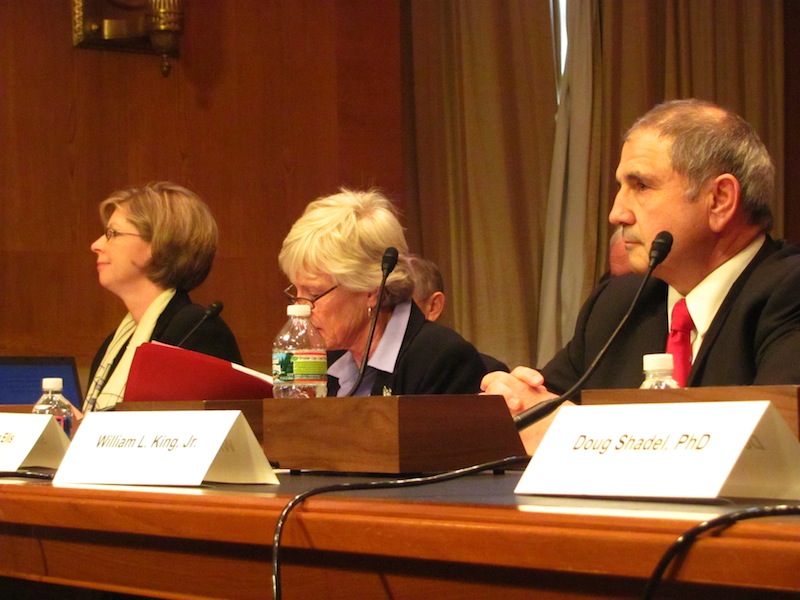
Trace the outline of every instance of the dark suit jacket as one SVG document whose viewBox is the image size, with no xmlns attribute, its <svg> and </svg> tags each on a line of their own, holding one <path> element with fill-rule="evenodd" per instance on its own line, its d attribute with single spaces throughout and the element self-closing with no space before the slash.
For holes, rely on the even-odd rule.
<svg viewBox="0 0 800 600">
<path fill-rule="evenodd" d="M 183 338 L 202 318 L 206 308 L 191 302 L 188 293 L 179 290 L 165 308 L 156 323 L 151 340 L 177 345 Z M 206 320 L 186 341 L 181 347 L 241 364 L 242 358 L 235 337 L 225 322 L 218 315 L 215 319 Z M 89 381 L 91 382 L 113 336 L 113 331 L 103 343 L 92 361 Z M 110 374 L 116 367 L 124 352 L 124 347 L 116 357 Z"/>
<path fill-rule="evenodd" d="M 485 354 L 481 353 L 480 355 L 488 372 L 500 371 L 507 372 L 511 372 L 507 364 L 492 356 Z"/>
<path fill-rule="evenodd" d="M 732 287 L 714 318 L 694 361 L 687 386 L 800 384 L 800 247 L 769 238 Z M 599 286 L 583 306 L 577 322 L 573 339 L 542 370 L 548 389 L 555 393 L 563 393 L 583 374 L 622 319 L 642 280 L 642 275 L 625 275 L 611 278 Z M 643 379 L 642 358 L 643 354 L 664 352 L 667 338 L 667 284 L 655 279 L 648 282 L 632 315 L 609 348 L 594 374 L 587 379 L 582 389 L 637 388 Z"/>
<path fill-rule="evenodd" d="M 476 349 L 456 332 L 435 322 L 427 321 L 417 306 L 412 301 L 409 322 L 404 335 L 394 372 L 390 373 L 379 371 L 370 395 L 383 395 L 384 386 L 394 395 L 457 394 L 479 393 L 480 382 L 487 370 Z M 338 379 L 328 376 L 328 395 L 335 396 L 339 389 Z M 343 352 L 330 352 L 329 362 L 336 360 Z"/>
</svg>

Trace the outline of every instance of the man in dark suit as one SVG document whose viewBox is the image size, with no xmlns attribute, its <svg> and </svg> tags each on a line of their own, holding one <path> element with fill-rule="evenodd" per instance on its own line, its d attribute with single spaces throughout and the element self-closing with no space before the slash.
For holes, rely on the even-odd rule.
<svg viewBox="0 0 800 600">
<path fill-rule="evenodd" d="M 635 310 L 584 387 L 589 388 L 632 388 L 641 384 L 642 354 L 664 352 L 673 306 L 684 299 L 695 328 L 691 332 L 691 366 L 686 386 L 800 383 L 800 248 L 768 237 L 773 223 L 770 207 L 774 188 L 774 167 L 767 151 L 750 126 L 740 117 L 712 104 L 691 99 L 660 104 L 637 121 L 626 135 L 616 176 L 620 186 L 608 220 L 621 228 L 633 274 L 610 278 L 596 289 L 581 310 L 573 339 L 540 371 L 521 366 L 509 374 L 489 373 L 482 382 L 483 391 L 504 395 L 513 414 L 567 390 L 587 369 L 628 308 L 648 266 L 650 243 L 660 231 L 668 230 L 675 236 L 672 251 L 653 273 Z M 548 423 L 541 423 L 525 442 L 529 449 Z"/>
</svg>

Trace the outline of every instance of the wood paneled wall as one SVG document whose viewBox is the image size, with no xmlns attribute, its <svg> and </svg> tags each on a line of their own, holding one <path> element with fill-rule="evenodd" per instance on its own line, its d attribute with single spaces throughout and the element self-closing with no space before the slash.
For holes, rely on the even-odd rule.
<svg viewBox="0 0 800 600">
<path fill-rule="evenodd" d="M 270 369 L 272 339 L 285 319 L 284 279 L 276 263 L 282 239 L 307 202 L 342 187 L 377 186 L 402 203 L 404 188 L 399 0 L 190 0 L 181 55 L 167 79 L 160 74 L 158 57 L 72 48 L 70 0 L 0 0 L 0 354 L 74 354 L 85 371 L 96 349 L 125 313 L 122 302 L 98 285 L 90 244 L 101 232 L 97 204 L 114 189 L 157 180 L 174 180 L 194 190 L 209 204 L 220 226 L 221 242 L 210 278 L 192 295 L 198 303 L 225 302 L 224 317 L 238 337 L 246 363 L 261 370 Z"/>
<path fill-rule="evenodd" d="M 800 55 L 800 3 L 795 0 L 784 0 L 784 52 L 786 68 L 784 70 L 785 83 L 784 102 L 785 130 L 784 150 L 785 154 L 784 191 L 785 238 L 800 244 L 800 204 L 797 193 L 800 188 L 800 112 L 797 107 L 800 96 L 800 71 L 794 68 L 794 62 Z"/>
<path fill-rule="evenodd" d="M 237 335 L 247 364 L 269 371 L 272 338 L 285 319 L 282 289 L 286 283 L 276 264 L 281 240 L 308 201 L 343 186 L 379 186 L 402 204 L 406 194 L 414 194 L 412 173 L 413 138 L 402 134 L 409 127 L 403 112 L 403 51 L 409 53 L 408 40 L 401 40 L 403 0 L 189 0 L 181 55 L 168 78 L 161 77 L 157 57 L 72 48 L 71 26 L 72 0 L 0 0 L 0 355 L 75 354 L 84 373 L 100 341 L 116 326 L 125 311 L 120 301 L 98 285 L 90 244 L 101 232 L 96 206 L 111 190 L 166 178 L 196 190 L 211 207 L 220 225 L 221 241 L 216 264 L 207 282 L 192 295 L 204 304 L 221 298 L 226 307 L 223 315 Z M 786 135 L 786 236 L 800 242 L 800 212 L 793 193 L 799 176 L 797 136 Z M 786 57 L 797 55 L 799 14 L 796 2 L 786 2 Z M 799 129 L 793 105 L 800 74 L 786 69 L 787 132 Z M 419 234 L 409 222 L 409 238 Z"/>
</svg>

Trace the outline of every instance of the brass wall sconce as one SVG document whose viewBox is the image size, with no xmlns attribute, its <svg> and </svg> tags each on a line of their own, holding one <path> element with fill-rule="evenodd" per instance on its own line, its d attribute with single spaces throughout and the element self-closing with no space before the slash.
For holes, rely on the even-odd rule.
<svg viewBox="0 0 800 600">
<path fill-rule="evenodd" d="M 171 68 L 170 59 L 179 57 L 180 37 L 183 31 L 183 0 L 72 0 L 73 47 L 153 54 L 162 56 L 161 71 L 164 76 L 169 75 Z"/>
</svg>

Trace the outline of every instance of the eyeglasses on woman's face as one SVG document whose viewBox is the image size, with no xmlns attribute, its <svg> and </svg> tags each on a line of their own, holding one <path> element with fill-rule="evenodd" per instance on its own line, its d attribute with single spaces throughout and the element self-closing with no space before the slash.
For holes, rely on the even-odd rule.
<svg viewBox="0 0 800 600">
<path fill-rule="evenodd" d="M 290 284 L 283 292 L 291 304 L 305 304 L 310 306 L 314 310 L 316 302 L 336 289 L 338 285 L 333 286 L 327 290 L 321 293 L 308 298 L 297 295 L 297 290 L 294 284 Z"/>
<path fill-rule="evenodd" d="M 141 234 L 136 233 L 132 232 L 121 232 L 109 227 L 105 230 L 104 234 L 108 241 L 118 237 L 127 235 L 131 236 L 142 237 Z"/>
</svg>

